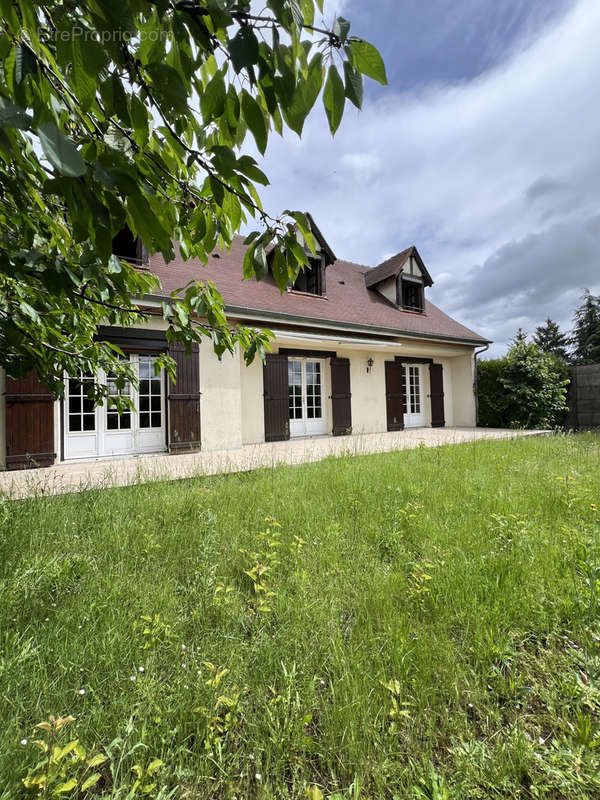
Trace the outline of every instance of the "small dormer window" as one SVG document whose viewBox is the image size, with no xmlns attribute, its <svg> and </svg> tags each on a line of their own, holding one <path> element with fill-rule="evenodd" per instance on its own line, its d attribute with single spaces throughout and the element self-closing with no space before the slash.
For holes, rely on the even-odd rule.
<svg viewBox="0 0 600 800">
<path fill-rule="evenodd" d="M 325 295 L 325 269 L 321 258 L 309 257 L 309 264 L 301 270 L 293 284 L 292 289 L 295 291 L 317 295 Z"/>
<path fill-rule="evenodd" d="M 129 228 L 124 228 L 113 238 L 112 245 L 112 252 L 119 258 L 138 266 L 147 264 L 148 260 L 148 252 L 139 237 L 135 237 Z"/>
<path fill-rule="evenodd" d="M 399 305 L 406 310 L 419 312 L 423 312 L 424 308 L 424 289 L 422 280 L 402 275 L 399 275 Z"/>
</svg>

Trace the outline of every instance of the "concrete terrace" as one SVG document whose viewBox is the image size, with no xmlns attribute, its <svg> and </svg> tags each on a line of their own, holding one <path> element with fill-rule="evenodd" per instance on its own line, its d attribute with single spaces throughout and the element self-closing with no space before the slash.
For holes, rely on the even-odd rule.
<svg viewBox="0 0 600 800">
<path fill-rule="evenodd" d="M 217 450 L 179 455 L 161 454 L 64 463 L 45 468 L 0 472 L 0 495 L 16 499 L 39 494 L 58 494 L 162 480 L 175 480 L 197 476 L 246 471 L 283 464 L 291 465 L 318 461 L 330 456 L 361 455 L 415 448 L 421 446 L 434 447 L 488 439 L 502 439 L 543 434 L 549 432 L 474 428 L 419 428 L 396 432 L 352 435 L 341 437 L 323 436 L 290 440 L 282 442 L 247 445 L 235 450 Z"/>
</svg>

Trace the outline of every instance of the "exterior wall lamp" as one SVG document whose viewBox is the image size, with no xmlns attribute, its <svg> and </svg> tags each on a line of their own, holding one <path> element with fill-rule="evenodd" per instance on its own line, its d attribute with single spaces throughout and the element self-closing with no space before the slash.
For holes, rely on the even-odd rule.
<svg viewBox="0 0 600 800">
<path fill-rule="evenodd" d="M 373 358 L 369 357 L 367 360 L 367 373 L 370 373 L 374 364 L 374 362 Z"/>
</svg>

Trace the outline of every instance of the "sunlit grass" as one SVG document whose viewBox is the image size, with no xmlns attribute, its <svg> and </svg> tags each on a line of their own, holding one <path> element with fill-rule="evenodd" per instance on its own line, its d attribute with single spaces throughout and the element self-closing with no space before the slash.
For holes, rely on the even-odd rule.
<svg viewBox="0 0 600 800">
<path fill-rule="evenodd" d="M 600 436 L 586 435 L 478 442 L 455 446 L 322 461 L 318 464 L 5 503 L 0 506 L 0 798 L 22 797 L 22 781 L 41 759 L 32 726 L 53 714 L 77 718 L 59 733 L 63 744 L 76 737 L 88 753 L 108 754 L 90 797 L 128 797 L 138 773 L 158 758 L 163 764 L 129 796 L 154 783 L 147 796 L 294 798 L 315 797 L 380 798 L 595 797 L 600 791 L 600 522 Z"/>
</svg>

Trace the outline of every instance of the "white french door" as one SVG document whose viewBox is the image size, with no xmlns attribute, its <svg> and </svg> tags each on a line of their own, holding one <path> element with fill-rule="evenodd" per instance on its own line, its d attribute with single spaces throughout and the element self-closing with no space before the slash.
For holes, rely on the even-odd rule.
<svg viewBox="0 0 600 800">
<path fill-rule="evenodd" d="M 423 396 L 423 391 L 422 368 L 420 365 L 404 365 L 403 370 L 403 393 L 405 400 L 404 423 L 405 428 L 416 427 L 421 427 L 425 425 L 425 420 Z"/>
<path fill-rule="evenodd" d="M 155 375 L 154 362 L 156 358 L 152 355 L 132 354 L 128 358 L 140 381 L 137 390 L 128 383 L 120 391 L 117 387 L 114 377 L 101 371 L 95 378 L 91 376 L 67 377 L 64 404 L 64 459 L 89 458 L 155 452 L 166 449 L 165 381 L 162 371 Z M 86 395 L 96 381 L 108 387 L 108 398 L 102 406 L 94 407 L 93 401 Z M 135 410 L 119 414 L 112 399 L 120 395 L 131 397 Z"/>
<path fill-rule="evenodd" d="M 327 423 L 324 400 L 323 380 L 324 372 L 324 361 L 302 358 L 288 358 L 288 365 L 290 437 L 306 436 L 323 434 L 327 432 Z"/>
</svg>

